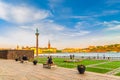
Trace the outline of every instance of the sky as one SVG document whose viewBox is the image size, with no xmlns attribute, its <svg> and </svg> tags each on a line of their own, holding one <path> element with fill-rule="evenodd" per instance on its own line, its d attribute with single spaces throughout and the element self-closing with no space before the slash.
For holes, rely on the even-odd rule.
<svg viewBox="0 0 120 80">
<path fill-rule="evenodd" d="M 47 47 L 49 39 L 51 43 L 51 47 L 54 47 L 58 49 L 71 48 L 83 48 L 94 45 L 95 46 L 104 45 L 115 44 L 119 44 L 120 42 L 120 0 L 0 0 L 0 48 L 16 48 L 17 45 L 21 46 L 20 47 L 24 46 L 28 46 L 35 47 L 36 43 L 36 35 L 35 37 L 36 28 L 38 28 L 39 32 L 39 47 Z"/>
</svg>

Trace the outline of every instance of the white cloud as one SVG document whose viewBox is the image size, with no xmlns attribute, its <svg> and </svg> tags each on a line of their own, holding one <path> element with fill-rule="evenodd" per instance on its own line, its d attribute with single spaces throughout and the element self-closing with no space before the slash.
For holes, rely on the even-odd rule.
<svg viewBox="0 0 120 80">
<path fill-rule="evenodd" d="M 82 29 L 83 28 L 91 26 L 89 25 L 91 24 L 85 21 L 80 21 L 82 22 L 77 22 L 75 26 L 76 29 Z"/>
<path fill-rule="evenodd" d="M 120 10 L 116 9 L 117 10 L 105 10 L 100 13 L 100 12 L 96 14 L 92 14 L 91 18 L 92 17 L 93 18 L 106 16 L 118 14 L 120 11 Z"/>
<path fill-rule="evenodd" d="M 107 30 L 120 30 L 120 25 L 118 25 L 111 27 L 107 28 Z"/>
<path fill-rule="evenodd" d="M 89 15 L 85 15 L 81 16 L 82 15 L 75 16 L 77 15 L 72 16 L 68 16 L 68 18 L 72 18 L 79 19 L 83 21 L 89 21 L 87 20 L 92 21 L 96 21 L 96 18 L 99 17 L 107 16 L 112 15 L 119 14 L 120 12 L 120 10 L 116 9 L 117 10 L 112 9 L 114 10 L 105 10 L 101 12 L 97 13 L 99 12 L 95 13 L 89 13 Z"/>
<path fill-rule="evenodd" d="M 40 9 L 36 9 L 32 7 L 23 5 L 16 5 L 18 6 L 11 5 L 7 3 L 5 3 L 1 1 L 0 2 L 0 18 L 6 21 L 17 23 L 21 23 L 34 22 L 35 21 L 44 19 L 50 16 L 51 14 L 49 11 Z"/>
<path fill-rule="evenodd" d="M 116 21 L 106 22 L 106 21 L 102 24 L 106 27 L 105 30 L 109 31 L 116 30 L 120 30 L 120 21 Z"/>
<path fill-rule="evenodd" d="M 82 36 L 86 35 L 90 33 L 90 31 L 78 29 L 74 28 L 74 29 L 67 28 L 66 26 L 60 25 L 59 25 L 55 23 L 43 22 L 45 23 L 40 23 L 37 25 L 39 28 L 40 32 L 44 34 L 45 35 L 54 35 L 52 36 L 56 38 L 60 37 L 76 37 L 74 36 L 78 37 L 76 36 Z M 66 35 L 67 35 L 68 36 L 66 36 Z"/>
<path fill-rule="evenodd" d="M 100 26 L 104 23 L 100 22 L 94 20 L 94 21 L 89 22 L 91 21 L 81 21 L 76 23 L 75 26 L 76 29 L 79 30 L 84 29 L 82 30 L 87 29 L 88 31 L 88 28 L 92 28 Z"/>
<path fill-rule="evenodd" d="M 82 20 L 90 19 L 92 17 L 90 16 L 70 16 L 69 18 L 81 19 Z"/>
<path fill-rule="evenodd" d="M 35 46 L 35 37 L 36 39 L 35 34 L 36 27 L 37 28 L 39 28 L 39 34 L 40 32 L 39 39 L 39 47 L 47 47 L 48 40 L 55 41 L 56 39 L 56 41 L 60 39 L 61 37 L 61 32 L 65 30 L 64 29 L 65 27 L 61 25 L 56 24 L 52 22 L 47 22 L 49 23 L 45 22 L 41 22 L 39 23 L 33 24 L 29 26 L 30 25 L 26 26 L 27 25 L 19 26 L 15 26 L 5 30 L 7 31 L 7 32 L 5 36 L 3 36 L 3 38 L 0 38 L 0 43 L 2 42 L 1 46 L 3 44 L 7 45 L 5 46 L 11 45 L 12 48 L 14 46 L 15 49 L 16 45 L 23 46 Z M 8 44 L 5 43 L 7 42 Z M 1 37 L 1 34 L 0 36 Z"/>
<path fill-rule="evenodd" d="M 72 30 L 72 32 L 68 32 L 64 33 L 65 36 L 70 37 L 75 37 L 82 36 L 86 35 L 90 33 L 90 31 L 86 31 L 80 30 L 82 31 L 77 31 L 73 32 Z"/>
</svg>

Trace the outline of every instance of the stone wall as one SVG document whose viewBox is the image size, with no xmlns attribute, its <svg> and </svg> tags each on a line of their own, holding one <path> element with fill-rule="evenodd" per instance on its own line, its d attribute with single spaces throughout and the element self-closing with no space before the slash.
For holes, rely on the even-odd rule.
<svg viewBox="0 0 120 80">
<path fill-rule="evenodd" d="M 27 56 L 29 60 L 34 59 L 34 51 L 32 50 L 0 50 L 0 58 L 9 59 L 22 58 L 23 55 Z"/>
<path fill-rule="evenodd" d="M 7 55 L 8 51 L 6 50 L 0 50 L 0 58 L 7 59 Z"/>
</svg>

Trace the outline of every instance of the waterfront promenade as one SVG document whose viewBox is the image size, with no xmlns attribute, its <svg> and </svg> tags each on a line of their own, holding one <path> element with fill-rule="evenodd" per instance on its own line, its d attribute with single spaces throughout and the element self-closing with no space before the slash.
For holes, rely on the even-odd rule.
<svg viewBox="0 0 120 80">
<path fill-rule="evenodd" d="M 78 74 L 78 71 L 75 69 L 69 69 L 58 67 L 54 69 L 49 69 L 43 68 L 42 64 L 39 64 L 35 66 L 31 63 L 33 62 L 23 63 L 23 64 L 19 62 L 17 62 L 13 60 L 6 60 L 0 59 L 0 80 L 120 80 L 120 77 L 110 75 L 95 73 L 91 72 L 87 72 L 86 70 L 85 74 Z"/>
</svg>

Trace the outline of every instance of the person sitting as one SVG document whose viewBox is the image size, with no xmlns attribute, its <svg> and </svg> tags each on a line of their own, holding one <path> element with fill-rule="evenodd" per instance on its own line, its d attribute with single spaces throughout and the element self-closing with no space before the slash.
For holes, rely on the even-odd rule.
<svg viewBox="0 0 120 80">
<path fill-rule="evenodd" d="M 53 64 L 52 57 L 51 55 L 50 57 L 48 57 L 47 65 L 48 63 L 48 65 L 52 65 Z"/>
<path fill-rule="evenodd" d="M 28 59 L 26 55 L 23 55 L 22 60 L 22 64 L 24 61 L 28 61 Z"/>
<path fill-rule="evenodd" d="M 47 68 L 52 69 L 50 68 L 55 68 L 57 66 L 53 63 L 52 58 L 52 56 L 49 56 L 47 62 L 48 63 L 43 64 L 43 68 Z"/>
</svg>

